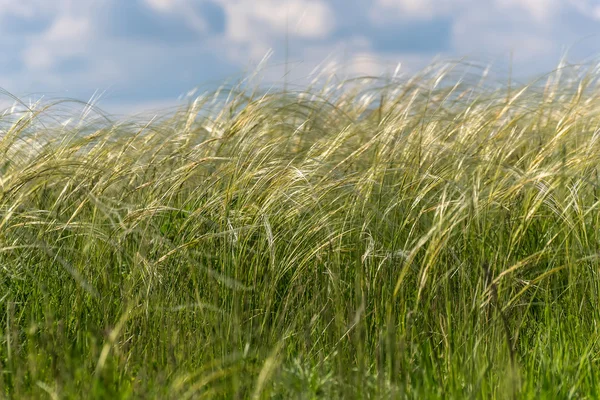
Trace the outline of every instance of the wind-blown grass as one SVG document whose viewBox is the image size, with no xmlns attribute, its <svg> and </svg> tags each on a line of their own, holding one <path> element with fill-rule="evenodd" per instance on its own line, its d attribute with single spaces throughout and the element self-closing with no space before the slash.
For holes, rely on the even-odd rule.
<svg viewBox="0 0 600 400">
<path fill-rule="evenodd" d="M 403 80 L 364 79 L 300 91 L 253 91 L 239 87 L 199 98 L 175 114 L 147 122 L 112 122 L 88 110 L 68 124 L 56 124 L 61 104 L 39 106 L 22 114 L 4 114 L 0 153 L 0 395 L 7 398 L 399 398 L 599 398 L 599 354 L 600 160 L 600 92 L 595 69 L 559 68 L 543 80 L 526 85 L 491 85 L 463 65 L 445 64 Z"/>
</svg>

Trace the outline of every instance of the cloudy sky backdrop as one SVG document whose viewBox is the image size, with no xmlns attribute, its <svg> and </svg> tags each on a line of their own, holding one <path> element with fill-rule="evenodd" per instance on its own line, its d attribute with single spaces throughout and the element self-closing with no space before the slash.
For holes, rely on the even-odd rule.
<svg viewBox="0 0 600 400">
<path fill-rule="evenodd" d="M 316 66 L 331 68 L 335 66 L 346 74 L 376 74 L 395 69 L 399 62 L 404 73 L 420 68 L 437 56 L 443 58 L 466 56 L 493 64 L 499 70 L 506 68 L 513 50 L 513 71 L 522 77 L 551 70 L 568 47 L 571 60 L 579 61 L 600 55 L 600 0 L 0 0 L 0 87 L 25 99 L 70 97 L 88 101 L 97 90 L 104 93 L 98 105 L 106 110 L 130 112 L 174 104 L 179 96 L 200 84 L 206 87 L 240 74 L 256 65 L 267 54 L 272 52 L 264 74 L 266 80 L 281 81 L 287 52 L 289 80 L 300 84 Z"/>
</svg>

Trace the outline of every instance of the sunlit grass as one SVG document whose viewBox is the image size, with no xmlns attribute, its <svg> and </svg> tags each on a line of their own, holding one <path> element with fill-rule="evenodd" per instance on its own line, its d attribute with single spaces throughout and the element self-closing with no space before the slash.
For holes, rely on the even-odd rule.
<svg viewBox="0 0 600 400">
<path fill-rule="evenodd" d="M 0 396 L 8 398 L 412 398 L 597 398 L 600 379 L 598 355 L 600 224 L 600 90 L 595 68 L 561 67 L 544 78 L 521 86 L 488 83 L 483 72 L 470 65 L 449 63 L 426 70 L 408 79 L 367 79 L 313 86 L 310 90 L 262 91 L 240 86 L 201 96 L 176 113 L 149 120 L 112 121 L 89 107 L 76 111 L 68 102 L 7 110 L 0 122 Z"/>
</svg>

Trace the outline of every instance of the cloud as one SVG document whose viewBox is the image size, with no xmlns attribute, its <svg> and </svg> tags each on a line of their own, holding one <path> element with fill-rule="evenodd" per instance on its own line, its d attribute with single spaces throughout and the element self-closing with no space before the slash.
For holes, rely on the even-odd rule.
<svg viewBox="0 0 600 400">
<path fill-rule="evenodd" d="M 237 40 L 243 40 L 258 30 L 264 29 L 272 32 L 281 34 L 288 33 L 293 36 L 316 39 L 323 39 L 332 31 L 335 25 L 335 14 L 324 1 L 316 0 L 263 0 L 259 2 L 250 2 L 238 0 L 220 0 L 228 15 L 231 19 L 228 24 L 227 32 L 230 38 Z"/>
<path fill-rule="evenodd" d="M 225 39 L 233 45 L 233 51 L 229 53 L 236 59 L 240 60 L 239 49 L 244 51 L 242 57 L 258 59 L 262 58 L 269 48 L 277 47 L 284 42 L 286 37 L 314 40 L 324 40 L 335 29 L 336 21 L 336 15 L 329 5 L 325 1 L 315 0 L 263 0 L 259 1 L 227 0 L 218 0 L 224 9 L 227 21 L 225 32 Z"/>
<path fill-rule="evenodd" d="M 400 23 L 357 24 L 352 26 L 347 26 L 333 34 L 336 39 L 341 39 L 355 36 L 364 37 L 370 43 L 370 47 L 374 52 L 383 54 L 394 53 L 404 53 L 408 54 L 421 53 L 430 55 L 439 52 L 446 52 L 451 44 L 453 21 L 447 17 L 435 17 L 430 19 L 408 21 Z"/>
<path fill-rule="evenodd" d="M 29 15 L 10 14 L 5 12 L 5 13 L 0 14 L 0 31 L 12 37 L 22 37 L 25 35 L 42 33 L 48 29 L 52 22 L 52 18 L 47 15 L 38 13 Z"/>
<path fill-rule="evenodd" d="M 374 0 L 370 15 L 373 21 L 388 21 L 400 19 L 402 20 L 427 19 L 450 14 L 455 14 L 462 11 L 463 8 L 476 1 L 486 1 L 484 0 Z"/>
<path fill-rule="evenodd" d="M 436 12 L 433 0 L 379 0 L 375 3 L 382 9 L 387 11 L 392 10 L 397 12 L 403 14 L 403 17 L 413 17 L 427 18 L 433 16 Z"/>
<path fill-rule="evenodd" d="M 48 29 L 34 39 L 32 44 L 25 49 L 22 54 L 22 60 L 26 68 L 30 70 L 48 70 L 53 68 L 58 62 L 71 57 L 84 54 L 87 49 L 85 44 L 90 37 L 90 21 L 84 17 L 77 17 L 69 15 L 64 15 L 54 20 Z"/>
<path fill-rule="evenodd" d="M 40 11 L 44 11 L 44 3 L 46 3 L 42 1 L 28 0 L 20 1 L 4 0 L 0 0 L 0 7 L 2 14 L 8 14 L 15 15 L 21 17 L 31 17 Z"/>
<path fill-rule="evenodd" d="M 176 6 L 178 5 L 179 1 L 175 0 L 145 0 L 145 3 L 150 7 L 157 11 L 164 12 L 169 12 L 173 11 Z"/>
<path fill-rule="evenodd" d="M 489 14 L 499 10 L 509 10 L 515 13 L 521 12 L 525 12 L 537 22 L 543 22 L 547 20 L 558 13 L 564 0 L 375 0 L 371 15 L 376 20 L 387 20 L 400 18 L 404 20 L 411 19 L 429 19 L 440 16 L 457 15 L 467 12 L 473 7 L 486 9 Z M 586 0 L 572 0 L 581 2 Z"/>
<path fill-rule="evenodd" d="M 527 12 L 536 22 L 541 23 L 548 21 L 553 16 L 560 11 L 561 5 L 558 0 L 496 0 L 496 5 L 501 9 L 510 9 L 518 11 L 519 10 Z"/>
<path fill-rule="evenodd" d="M 575 55 L 582 57 L 596 53 L 597 40 L 577 41 L 586 35 L 597 33 L 600 8 L 599 0 L 51 0 L 0 0 L 0 47 L 6 56 L 0 61 L 0 80 L 14 92 L 31 91 L 62 94 L 87 99 L 96 90 L 109 89 L 104 100 L 122 104 L 168 102 L 200 83 L 219 81 L 244 70 L 262 59 L 269 50 L 275 51 L 268 66 L 264 71 L 265 80 L 281 82 L 286 72 L 288 81 L 307 82 L 315 67 L 328 68 L 340 76 L 394 71 L 400 61 L 404 72 L 422 67 L 436 55 L 452 57 L 470 55 L 476 59 L 508 61 L 510 52 L 514 51 L 514 70 L 526 74 L 552 69 L 567 46 L 577 43 Z"/>
<path fill-rule="evenodd" d="M 573 7 L 579 12 L 584 15 L 586 15 L 596 20 L 600 20 L 600 5 L 594 0 L 569 0 L 569 4 Z"/>
<path fill-rule="evenodd" d="M 401 29 L 412 25 L 413 35 L 408 30 L 404 36 L 418 38 L 415 50 L 419 53 L 425 52 L 436 39 L 440 45 L 435 49 L 443 53 L 461 56 L 467 55 L 477 60 L 509 62 L 511 52 L 514 70 L 525 75 L 552 69 L 569 46 L 578 44 L 577 52 L 571 50 L 570 55 L 591 55 L 595 50 L 591 40 L 584 44 L 577 42 L 588 34 L 598 34 L 597 26 L 592 23 L 597 14 L 600 18 L 600 4 L 595 0 L 374 0 L 368 13 L 373 26 L 383 33 L 388 29 Z M 405 53 L 411 51 L 400 39 L 394 47 L 394 41 L 390 39 L 386 50 L 395 47 Z M 384 51 L 379 45 L 378 35 L 371 34 L 373 46 L 380 54 Z M 443 31 L 435 28 L 435 21 L 445 21 L 449 29 Z M 445 44 L 441 37 L 449 38 Z"/>
<path fill-rule="evenodd" d="M 197 32 L 203 33 L 216 30 L 220 32 L 223 30 L 224 22 L 224 13 L 222 7 L 214 1 L 210 0 L 144 0 L 146 6 L 158 13 L 164 14 L 160 17 L 165 17 L 165 14 L 176 17 L 186 25 Z"/>
<path fill-rule="evenodd" d="M 137 0 L 122 1 L 106 3 L 101 9 L 101 13 L 98 19 L 98 26 L 102 26 L 103 34 L 113 36 L 119 40 L 130 40 L 178 44 L 191 41 L 197 41 L 201 32 L 205 31 L 204 26 L 198 29 L 187 24 L 178 13 L 162 10 L 158 11 L 144 2 Z"/>
</svg>

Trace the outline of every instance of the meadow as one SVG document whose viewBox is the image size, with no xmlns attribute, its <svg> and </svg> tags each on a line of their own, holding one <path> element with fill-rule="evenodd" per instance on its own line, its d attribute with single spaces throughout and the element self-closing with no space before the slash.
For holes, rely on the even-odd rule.
<svg viewBox="0 0 600 400">
<path fill-rule="evenodd" d="M 562 64 L 551 73 L 525 83 L 490 78 L 486 70 L 463 62 L 445 62 L 403 78 L 361 78 L 341 82 L 332 77 L 303 89 L 262 88 L 243 82 L 203 94 L 176 111 L 155 118 L 114 120 L 92 106 L 58 100 L 5 111 L 0 123 L 0 398 L 213 399 L 521 399 L 600 398 L 600 197 L 600 71 L 597 67 Z"/>
</svg>

